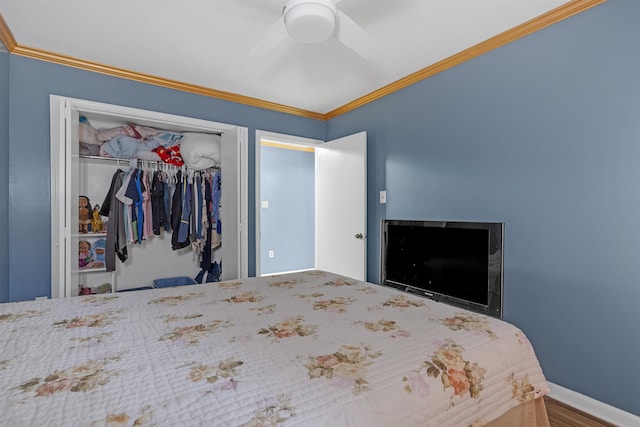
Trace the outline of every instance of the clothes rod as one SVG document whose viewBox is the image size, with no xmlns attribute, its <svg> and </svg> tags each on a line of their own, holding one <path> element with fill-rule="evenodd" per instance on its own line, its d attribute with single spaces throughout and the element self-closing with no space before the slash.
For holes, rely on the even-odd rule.
<svg viewBox="0 0 640 427">
<path fill-rule="evenodd" d="M 118 158 L 102 156 L 82 155 L 77 155 L 81 159 L 95 160 L 104 161 L 113 161 L 118 163 L 123 162 L 129 163 L 133 160 L 142 164 L 171 167 L 178 168 L 178 169 L 183 167 L 186 169 L 196 171 L 202 171 L 190 168 L 186 165 L 182 166 L 178 166 L 160 161 L 154 160 L 148 160 L 136 158 Z M 216 170 L 221 170 L 221 166 L 215 166 L 201 170 L 204 171 L 213 169 Z"/>
</svg>

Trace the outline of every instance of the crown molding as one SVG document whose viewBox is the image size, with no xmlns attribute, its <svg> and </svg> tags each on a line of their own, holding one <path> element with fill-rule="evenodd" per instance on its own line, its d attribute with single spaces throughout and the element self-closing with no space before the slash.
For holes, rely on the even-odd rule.
<svg viewBox="0 0 640 427">
<path fill-rule="evenodd" d="M 327 120 L 334 118 L 399 90 L 470 60 L 542 29 L 607 1 L 608 0 L 574 0 L 524 23 L 438 62 L 430 66 L 420 70 L 329 112 L 325 115 Z"/>
<path fill-rule="evenodd" d="M 0 13 L 0 40 L 4 45 L 9 53 L 17 46 L 16 40 L 13 35 L 5 21 L 2 15 Z"/>
<path fill-rule="evenodd" d="M 155 85 L 242 104 L 289 114 L 320 120 L 326 120 L 326 115 L 260 99 L 186 83 L 110 66 L 39 49 L 18 45 L 3 17 L 0 13 L 0 39 L 11 54 L 54 63 L 131 80 Z"/>
<path fill-rule="evenodd" d="M 210 97 L 265 109 L 321 120 L 325 120 L 324 115 L 260 99 L 186 83 L 110 66 L 42 50 L 18 45 L 10 52 L 13 54 L 35 59 L 95 72 L 131 80 Z"/>
<path fill-rule="evenodd" d="M 548 12 L 445 59 L 374 91 L 327 113 L 319 113 L 246 96 L 127 70 L 25 46 L 18 45 L 6 22 L 0 13 L 0 38 L 9 53 L 122 78 L 237 103 L 313 119 L 325 121 L 339 116 L 434 75 L 540 30 L 607 1 L 608 0 L 573 0 Z"/>
</svg>

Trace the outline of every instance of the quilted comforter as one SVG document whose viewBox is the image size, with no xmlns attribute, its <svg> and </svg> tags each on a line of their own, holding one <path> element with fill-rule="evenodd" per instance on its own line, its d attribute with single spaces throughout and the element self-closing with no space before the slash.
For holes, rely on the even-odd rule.
<svg viewBox="0 0 640 427">
<path fill-rule="evenodd" d="M 510 409 L 548 393 L 548 387 L 531 344 L 520 330 L 506 322 L 383 287 L 318 270 L 284 275 L 133 292 L 0 304 L 0 425 L 22 426 L 482 426 Z"/>
</svg>

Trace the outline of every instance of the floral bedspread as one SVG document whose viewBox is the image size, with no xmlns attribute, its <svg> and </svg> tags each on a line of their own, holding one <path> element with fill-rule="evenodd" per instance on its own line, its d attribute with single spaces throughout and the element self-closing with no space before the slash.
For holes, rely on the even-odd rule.
<svg viewBox="0 0 640 427">
<path fill-rule="evenodd" d="M 0 304 L 0 424 L 14 426 L 481 426 L 518 404 L 545 395 L 549 389 L 531 345 L 520 330 L 505 322 L 387 288 L 320 271 L 310 271 L 285 275 L 122 293 Z"/>
</svg>

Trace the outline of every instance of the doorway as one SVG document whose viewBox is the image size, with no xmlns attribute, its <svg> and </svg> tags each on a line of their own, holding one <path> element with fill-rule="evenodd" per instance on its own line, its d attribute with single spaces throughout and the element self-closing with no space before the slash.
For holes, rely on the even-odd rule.
<svg viewBox="0 0 640 427">
<path fill-rule="evenodd" d="M 256 276 L 313 269 L 315 265 L 315 149 L 322 141 L 256 131 L 256 227 L 257 231 L 256 246 Z"/>
<path fill-rule="evenodd" d="M 362 280 L 366 278 L 366 177 L 366 131 L 327 142 L 323 141 L 261 131 L 256 132 L 256 275 L 270 274 L 312 269 L 320 269 Z M 271 257 L 278 258 L 278 251 L 265 245 L 265 237 L 276 238 L 269 245 L 276 245 L 289 239 L 290 249 L 298 256 L 302 246 L 302 234 L 289 231 L 293 223 L 282 221 L 276 226 L 266 224 L 262 219 L 274 205 L 262 195 L 262 180 L 267 179 L 261 163 L 261 153 L 264 147 L 295 149 L 301 150 L 313 148 L 314 163 L 313 168 L 313 191 L 308 186 L 305 194 L 289 201 L 292 206 L 299 207 L 302 200 L 310 198 L 312 191 L 314 201 L 313 220 L 306 223 L 313 224 L 313 263 L 289 264 L 274 271 L 265 269 Z M 274 186 L 271 191 L 288 194 L 298 183 L 293 184 L 298 178 L 281 178 L 282 184 Z M 282 165 L 270 168 L 277 174 L 286 175 L 288 166 Z M 305 237 L 305 244 L 310 245 L 311 237 Z M 305 231 L 305 236 L 309 236 L 311 224 Z M 279 216 L 269 215 L 279 221 Z"/>
</svg>

